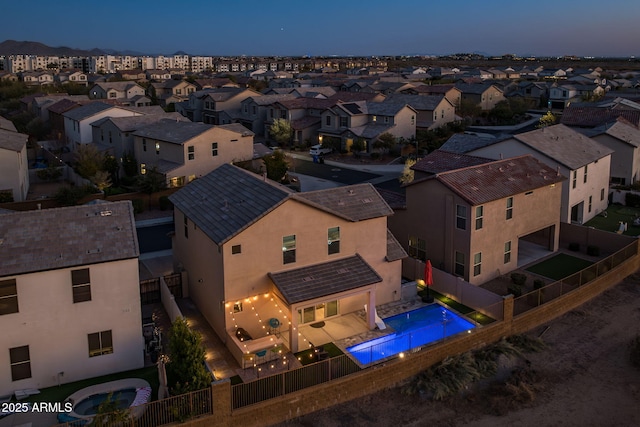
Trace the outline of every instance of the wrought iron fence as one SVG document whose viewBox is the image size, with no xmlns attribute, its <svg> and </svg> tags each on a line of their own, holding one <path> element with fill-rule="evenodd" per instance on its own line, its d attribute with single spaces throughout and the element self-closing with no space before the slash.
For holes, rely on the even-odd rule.
<svg viewBox="0 0 640 427">
<path fill-rule="evenodd" d="M 124 412 L 124 419 L 122 412 L 100 415 L 99 425 L 107 427 L 154 427 L 167 424 L 183 422 L 196 417 L 212 414 L 211 387 L 201 390 L 152 402 L 132 408 Z M 87 424 L 87 420 L 71 420 L 54 427 L 79 427 Z"/>
<path fill-rule="evenodd" d="M 232 409 L 237 409 L 290 393 L 314 386 L 346 376 L 361 370 L 362 369 L 345 354 L 294 369 L 245 383 L 233 385 L 231 389 L 232 395 Z"/>
<path fill-rule="evenodd" d="M 638 248 L 637 249 L 638 241 L 634 242 L 606 258 L 593 264 L 586 268 L 569 276 L 514 299 L 514 317 L 529 310 L 575 290 L 618 266 L 633 256 L 637 254 Z"/>
</svg>

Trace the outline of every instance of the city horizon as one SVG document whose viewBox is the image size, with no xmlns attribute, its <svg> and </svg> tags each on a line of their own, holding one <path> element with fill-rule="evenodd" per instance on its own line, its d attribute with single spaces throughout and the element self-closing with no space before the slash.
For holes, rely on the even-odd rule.
<svg viewBox="0 0 640 427">
<path fill-rule="evenodd" d="M 28 8 L 15 3 L 4 5 L 6 21 L 0 31 L 0 40 L 24 40 L 88 51 L 94 49 L 155 55 L 170 55 L 180 51 L 191 56 L 377 57 L 382 56 L 445 56 L 460 53 L 474 53 L 486 56 L 516 55 L 520 57 L 541 57 L 626 58 L 638 56 L 640 50 L 633 42 L 640 38 L 640 27 L 634 24 L 633 17 L 640 15 L 640 5 L 613 0 L 604 8 L 593 0 L 583 0 L 578 10 L 572 1 L 555 4 L 552 11 L 499 0 L 485 7 L 468 0 L 462 0 L 454 10 L 439 4 L 430 5 L 414 0 L 403 0 L 392 5 L 376 0 L 363 5 L 330 0 L 321 6 L 301 4 L 286 0 L 273 7 L 249 0 L 239 8 L 222 8 L 211 2 L 193 1 L 179 6 L 163 0 L 152 3 L 115 0 L 107 5 L 94 5 L 89 11 L 77 0 L 66 1 L 64 9 L 41 0 L 35 0 Z"/>
</svg>

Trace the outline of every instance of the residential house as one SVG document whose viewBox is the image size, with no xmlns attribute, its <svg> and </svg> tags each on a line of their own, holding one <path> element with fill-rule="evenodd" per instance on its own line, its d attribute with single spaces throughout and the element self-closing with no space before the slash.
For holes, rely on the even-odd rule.
<svg viewBox="0 0 640 427">
<path fill-rule="evenodd" d="M 171 79 L 171 74 L 168 70 L 164 69 L 149 69 L 145 70 L 145 75 L 147 80 L 158 82 L 169 80 Z"/>
<path fill-rule="evenodd" d="M 611 184 L 626 185 L 631 185 L 640 180 L 640 130 L 622 117 L 618 117 L 615 121 L 589 130 L 584 130 L 581 132 L 588 136 L 592 139 L 612 150 L 610 180 Z"/>
<path fill-rule="evenodd" d="M 137 83 L 128 81 L 124 81 L 120 82 L 102 82 L 94 84 L 89 91 L 89 99 L 128 100 L 136 96 L 145 96 L 145 89 Z"/>
<path fill-rule="evenodd" d="M 300 331 L 302 326 L 361 310 L 366 303 L 369 307 L 400 300 L 401 260 L 406 255 L 387 229 L 387 216 L 393 212 L 370 184 L 363 184 L 302 193 L 297 193 L 235 166 L 225 164 L 170 196 L 175 208 L 176 232 L 173 241 L 174 262 L 188 273 L 190 296 L 216 333 L 239 360 L 244 352 L 243 344 L 234 338 L 237 328 L 242 327 L 257 340 L 268 334 L 268 319 L 277 318 L 281 325 L 280 334 L 289 349 L 295 352 L 310 345 Z M 375 327 L 374 310 L 369 310 L 367 320 L 370 330 Z"/>
<path fill-rule="evenodd" d="M 88 86 L 88 75 L 80 71 L 75 71 L 67 71 L 56 74 L 55 78 L 58 82 L 62 84 L 69 83 L 81 86 Z"/>
<path fill-rule="evenodd" d="M 321 116 L 321 126 L 318 132 L 319 136 L 319 142 L 331 145 L 349 151 L 355 139 L 362 139 L 365 145 L 365 151 L 369 153 L 373 152 L 373 144 L 383 133 L 388 133 L 397 138 L 412 139 L 415 135 L 417 114 L 415 109 L 402 102 L 378 102 L 356 101 L 354 102 L 338 102 L 332 107 L 324 111 Z"/>
<path fill-rule="evenodd" d="M 162 112 L 161 114 L 154 114 L 120 117 L 106 117 L 91 123 L 92 133 L 92 141 L 98 147 L 99 151 L 103 152 L 115 157 L 121 165 L 125 155 L 129 155 L 133 156 L 135 154 L 134 143 L 134 132 L 145 127 L 149 126 L 164 120 L 170 120 L 178 122 L 189 122 L 189 120 L 178 113 L 166 113 Z"/>
<path fill-rule="evenodd" d="M 450 85 L 423 85 L 417 86 L 405 92 L 405 93 L 431 96 L 438 96 L 443 95 L 457 108 L 460 104 L 462 92 L 452 84 Z"/>
<path fill-rule="evenodd" d="M 216 126 L 202 123 L 184 122 L 168 119 L 163 119 L 133 132 L 135 157 L 139 164 L 141 175 L 154 170 L 164 176 L 169 187 L 175 187 L 184 185 L 207 174 L 222 164 L 253 159 L 253 133 L 241 125 L 235 124 Z"/>
<path fill-rule="evenodd" d="M 298 96 L 294 94 L 260 95 L 258 96 L 251 96 L 242 100 L 240 105 L 239 122 L 259 136 L 269 137 L 268 132 L 269 128 L 266 125 L 268 111 L 271 106 L 277 102 L 285 100 L 297 98 Z"/>
<path fill-rule="evenodd" d="M 622 108 L 595 106 L 571 105 L 564 110 L 560 120 L 561 123 L 567 126 L 579 128 L 593 128 L 613 122 L 620 116 L 636 127 L 640 127 L 640 110 Z"/>
<path fill-rule="evenodd" d="M 78 206 L 0 214 L 0 256 L 3 260 L 0 266 L 0 349 L 0 395 L 9 395 L 17 390 L 46 388 L 95 377 L 144 367 L 144 341 L 142 330 L 138 262 L 139 251 L 131 201 L 121 201 L 107 204 Z"/>
<path fill-rule="evenodd" d="M 456 120 L 455 107 L 444 95 L 415 95 L 393 94 L 388 96 L 384 102 L 404 103 L 413 108 L 416 112 L 417 119 L 416 124 L 416 128 L 425 130 L 438 128 Z"/>
<path fill-rule="evenodd" d="M 0 123 L 0 169 L 2 172 L 0 175 L 0 199 L 6 202 L 11 201 L 19 202 L 27 199 L 27 194 L 29 190 L 29 179 L 28 168 L 27 147 L 28 135 L 17 132 L 12 123 L 4 124 L 5 118 Z"/>
<path fill-rule="evenodd" d="M 127 81 L 147 81 L 147 74 L 144 70 L 140 69 L 124 69 L 116 71 L 116 76 L 120 79 Z"/>
<path fill-rule="evenodd" d="M 54 75 L 52 72 L 44 71 L 34 71 L 32 72 L 25 72 L 21 73 L 21 78 L 23 82 L 27 85 L 31 86 L 36 85 L 52 85 L 54 82 Z"/>
<path fill-rule="evenodd" d="M 558 250 L 560 217 L 561 182 L 567 179 L 553 168 L 528 155 L 495 161 L 461 154 L 435 151 L 414 165 L 415 179 L 406 186 L 406 207 L 395 211 L 389 222 L 390 229 L 411 258 L 424 262 L 429 259 L 435 267 L 457 276 L 474 285 L 479 285 L 515 269 L 520 265 L 519 251 L 532 246 L 551 252 Z M 420 263 L 406 259 L 403 268 L 403 276 L 412 279 L 422 278 Z"/>
<path fill-rule="evenodd" d="M 93 102 L 67 111 L 63 113 L 64 121 L 64 128 L 66 143 L 72 151 L 82 144 L 86 144 L 92 142 L 92 136 L 91 123 L 99 120 L 105 117 L 116 117 L 137 116 L 144 115 L 144 113 L 128 108 L 114 106 L 101 102 Z"/>
<path fill-rule="evenodd" d="M 225 111 L 236 110 L 240 110 L 240 103 L 247 98 L 253 96 L 262 96 L 259 92 L 234 86 L 226 87 L 216 88 L 209 88 L 196 91 L 190 94 L 188 101 L 177 103 L 175 106 L 177 111 L 194 122 L 204 122 L 210 124 L 215 121 L 220 122 L 221 117 Z M 205 108 L 205 97 L 208 103 L 206 122 L 204 112 Z"/>
<path fill-rule="evenodd" d="M 309 142 L 305 145 L 314 145 L 318 143 L 318 131 L 320 128 L 322 112 L 335 102 L 330 100 L 312 97 L 301 97 L 297 98 L 283 100 L 275 103 L 269 109 L 267 115 L 267 125 L 270 126 L 275 119 L 283 118 L 289 121 L 293 130 L 292 140 L 292 144 L 297 146 Z"/>
<path fill-rule="evenodd" d="M 560 124 L 515 135 L 499 142 L 468 152 L 467 154 L 498 159 L 530 154 L 562 175 L 570 178 L 562 184 L 561 221 L 582 224 L 588 221 L 606 209 L 608 205 L 608 192 L 612 150 L 604 145 L 581 134 L 564 125 Z"/>
<path fill-rule="evenodd" d="M 178 80 L 170 79 L 164 81 L 151 83 L 148 89 L 149 94 L 152 98 L 156 98 L 159 104 L 164 107 L 172 103 L 180 102 L 188 100 L 190 94 L 194 93 L 196 90 L 196 85 L 185 80 Z"/>
<path fill-rule="evenodd" d="M 551 108 L 563 109 L 567 107 L 572 103 L 580 102 L 604 95 L 604 90 L 601 86 L 593 84 L 589 85 L 571 84 L 553 85 L 549 91 L 549 100 L 551 104 Z"/>
<path fill-rule="evenodd" d="M 505 100 L 503 93 L 498 87 L 492 84 L 475 84 L 459 83 L 455 85 L 461 92 L 461 102 L 468 101 L 480 106 L 485 111 L 493 109 L 498 102 Z"/>
</svg>

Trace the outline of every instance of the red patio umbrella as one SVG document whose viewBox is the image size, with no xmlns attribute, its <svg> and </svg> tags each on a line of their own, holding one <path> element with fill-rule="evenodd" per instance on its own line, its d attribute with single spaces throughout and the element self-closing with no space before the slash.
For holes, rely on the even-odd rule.
<svg viewBox="0 0 640 427">
<path fill-rule="evenodd" d="M 426 302 L 432 302 L 432 298 L 431 298 L 429 289 L 433 282 L 432 266 L 430 260 L 427 260 L 425 264 L 424 277 L 425 284 L 427 288 Z"/>
</svg>

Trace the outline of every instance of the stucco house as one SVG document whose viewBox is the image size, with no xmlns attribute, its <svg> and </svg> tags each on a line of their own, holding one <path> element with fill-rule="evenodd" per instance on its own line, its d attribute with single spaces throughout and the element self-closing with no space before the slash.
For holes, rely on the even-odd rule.
<svg viewBox="0 0 640 427">
<path fill-rule="evenodd" d="M 405 187 L 406 200 L 405 209 L 397 209 L 389 221 L 391 231 L 411 257 L 423 262 L 429 259 L 435 267 L 460 277 L 470 283 L 478 285 L 517 268 L 519 264 L 519 248 L 534 245 L 551 252 L 558 249 L 560 217 L 561 182 L 567 179 L 553 168 L 528 155 L 501 160 L 495 160 L 436 150 L 414 165 L 415 179 Z M 403 265 L 403 276 L 410 278 L 422 278 L 422 269 L 408 258 Z"/>
<path fill-rule="evenodd" d="M 145 89 L 137 83 L 129 81 L 125 81 L 121 82 L 102 82 L 94 84 L 89 91 L 89 99 L 123 100 L 130 99 L 136 96 L 145 95 Z"/>
<path fill-rule="evenodd" d="M 562 183 L 561 221 L 580 224 L 585 223 L 608 207 L 608 192 L 612 150 L 604 145 L 561 124 L 519 134 L 487 146 L 467 152 L 467 154 L 497 159 L 531 154 L 539 160 L 570 179 Z"/>
<path fill-rule="evenodd" d="M 169 104 L 187 100 L 190 95 L 196 91 L 196 87 L 194 84 L 184 80 L 178 80 L 171 79 L 158 82 L 150 83 L 148 90 L 149 95 L 156 98 L 161 106 L 165 106 Z"/>
<path fill-rule="evenodd" d="M 108 374 L 144 367 L 144 341 L 142 330 L 138 264 L 139 253 L 132 205 L 128 200 L 106 204 L 78 206 L 0 214 L 0 259 L 0 315 L 0 395 L 7 395 L 23 389 L 38 389 Z"/>
<path fill-rule="evenodd" d="M 492 84 L 488 84 L 484 83 L 480 84 L 466 83 L 458 83 L 455 87 L 461 91 L 461 102 L 465 101 L 469 101 L 480 106 L 485 111 L 493 109 L 498 102 L 505 100 L 502 90 Z"/>
<path fill-rule="evenodd" d="M 401 259 L 406 255 L 387 228 L 387 216 L 393 213 L 370 183 L 302 193 L 298 193 L 235 166 L 225 164 L 170 196 L 175 208 L 174 214 L 176 229 L 173 245 L 174 261 L 179 269 L 187 270 L 189 280 L 189 294 L 211 326 L 231 351 L 237 354 L 236 329 L 240 326 L 255 338 L 266 336 L 269 318 L 277 318 L 281 326 L 280 335 L 293 353 L 303 346 L 298 327 L 361 310 L 366 303 L 370 307 L 400 299 Z M 370 309 L 367 324 L 371 330 L 375 327 L 374 311 Z"/>
<path fill-rule="evenodd" d="M 388 96 L 384 102 L 404 103 L 413 108 L 416 112 L 417 119 L 416 124 L 416 129 L 434 129 L 443 126 L 456 120 L 455 107 L 453 103 L 443 95 L 414 95 L 394 94 Z"/>
<path fill-rule="evenodd" d="M 253 140 L 254 134 L 240 124 L 233 124 L 217 126 L 200 123 L 163 119 L 139 129 L 133 132 L 135 157 L 139 164 L 141 174 L 145 174 L 155 168 L 156 172 L 164 175 L 169 187 L 175 187 L 184 185 L 207 174 L 222 164 L 253 159 Z"/>
<path fill-rule="evenodd" d="M 9 126 L 5 126 L 0 123 L 0 171 L 0 199 L 12 199 L 4 201 L 11 201 L 18 202 L 26 200 L 29 189 L 29 180 L 27 150 L 28 135 L 17 132 L 11 121 Z"/>
</svg>

